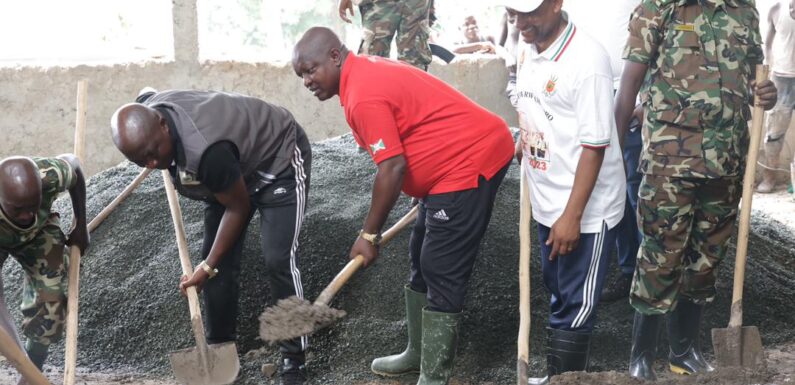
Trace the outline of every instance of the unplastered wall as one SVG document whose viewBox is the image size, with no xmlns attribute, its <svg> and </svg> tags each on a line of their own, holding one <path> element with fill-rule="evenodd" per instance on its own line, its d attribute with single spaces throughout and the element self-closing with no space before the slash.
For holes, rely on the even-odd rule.
<svg viewBox="0 0 795 385">
<path fill-rule="evenodd" d="M 198 65 L 184 65 L 173 62 L 162 63 L 150 62 L 141 64 L 39 68 L 0 68 L 0 157 L 15 155 L 35 155 L 50 156 L 72 151 L 76 110 L 76 85 L 79 80 L 86 79 L 88 84 L 87 118 L 85 168 L 90 175 L 124 160 L 112 144 L 109 133 L 109 119 L 118 106 L 133 101 L 141 87 L 150 86 L 158 89 L 181 88 L 208 89 L 244 93 L 286 107 L 306 130 L 311 140 L 319 140 L 345 133 L 349 130 L 337 98 L 320 103 L 303 86 L 289 64 L 222 62 L 209 62 Z M 481 105 L 503 117 L 511 125 L 516 125 L 516 115 L 504 94 L 507 75 L 502 59 L 475 58 L 455 62 L 448 65 L 433 64 L 430 72 L 449 83 Z"/>
</svg>

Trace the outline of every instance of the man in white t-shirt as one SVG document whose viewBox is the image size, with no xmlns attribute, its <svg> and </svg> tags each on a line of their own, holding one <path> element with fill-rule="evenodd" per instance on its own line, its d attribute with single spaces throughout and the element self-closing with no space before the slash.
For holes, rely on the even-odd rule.
<svg viewBox="0 0 795 385">
<path fill-rule="evenodd" d="M 609 257 L 616 235 L 616 226 L 623 217 L 625 200 L 625 177 L 613 113 L 613 87 L 609 58 L 603 47 L 595 40 L 577 29 L 561 9 L 562 0 L 502 0 L 511 18 L 519 30 L 523 43 L 519 50 L 517 76 L 518 107 L 522 132 L 521 139 L 517 145 L 517 155 L 526 163 L 534 217 L 538 225 L 544 283 L 551 294 L 547 347 L 547 375 L 551 376 L 568 371 L 587 370 L 590 340 Z M 547 383 L 548 377 L 530 382 Z"/>
<path fill-rule="evenodd" d="M 769 193 L 773 191 L 775 186 L 775 171 L 779 166 L 779 156 L 784 144 L 787 131 L 791 124 L 793 111 L 795 107 L 795 0 L 781 0 L 775 3 L 770 10 L 768 18 L 769 27 L 765 42 L 765 57 L 772 70 L 771 79 L 775 84 L 778 91 L 778 100 L 776 106 L 769 113 L 766 125 L 766 135 L 764 145 L 766 162 L 768 167 L 763 170 L 763 180 L 757 187 L 757 191 L 761 193 Z"/>
</svg>

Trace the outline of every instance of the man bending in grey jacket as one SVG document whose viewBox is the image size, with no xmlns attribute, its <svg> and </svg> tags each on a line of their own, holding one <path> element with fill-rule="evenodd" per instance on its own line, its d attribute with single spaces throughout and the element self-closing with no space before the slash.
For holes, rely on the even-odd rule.
<svg viewBox="0 0 795 385">
<path fill-rule="evenodd" d="M 245 231 L 255 208 L 259 211 L 262 248 L 272 293 L 272 301 L 292 296 L 304 298 L 297 254 L 298 238 L 309 188 L 311 149 L 304 131 L 287 110 L 255 98 L 237 94 L 208 91 L 171 90 L 143 93 L 136 101 L 119 108 L 110 120 L 114 144 L 129 160 L 140 166 L 153 169 L 168 169 L 179 193 L 184 196 L 205 202 L 205 227 L 202 254 L 204 260 L 190 277 L 183 277 L 180 286 L 182 291 L 191 286 L 202 289 L 207 321 L 207 339 L 209 343 L 221 343 L 235 340 L 240 266 Z M 307 341 L 306 336 L 280 343 L 283 358 L 280 372 L 282 385 L 303 384 L 306 378 L 304 366 Z"/>
</svg>

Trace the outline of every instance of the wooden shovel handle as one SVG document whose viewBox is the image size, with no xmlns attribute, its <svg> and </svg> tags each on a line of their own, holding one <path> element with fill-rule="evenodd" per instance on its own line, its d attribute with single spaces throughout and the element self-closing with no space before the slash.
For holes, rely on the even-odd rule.
<svg viewBox="0 0 795 385">
<path fill-rule="evenodd" d="M 77 342 L 78 332 L 79 292 L 79 282 L 81 259 L 81 254 L 78 247 L 72 246 L 70 250 L 70 255 L 68 271 L 68 291 L 65 348 L 64 385 L 74 385 L 76 378 Z M 87 109 L 87 90 L 88 84 L 85 79 L 78 82 L 76 101 L 76 115 L 74 145 L 74 153 L 81 163 L 84 164 L 85 136 Z"/>
<path fill-rule="evenodd" d="M 183 274 L 190 277 L 193 273 L 193 267 L 190 259 L 181 211 L 177 194 L 172 182 L 168 170 L 162 170 L 162 175 L 174 227 L 179 256 Z M 197 292 L 195 287 L 190 287 L 186 289 L 192 327 L 195 339 L 200 352 L 206 352 L 207 345 Z"/>
<path fill-rule="evenodd" d="M 527 179 L 525 162 L 523 161 L 521 165 L 520 206 L 520 221 L 519 225 L 520 241 L 519 275 L 520 297 L 520 321 L 518 337 L 517 382 L 520 385 L 524 385 L 528 383 L 528 372 L 530 341 L 531 301 L 530 273 L 531 253 L 531 206 L 529 198 L 529 185 Z"/>
<path fill-rule="evenodd" d="M 85 160 L 85 132 L 87 121 L 87 90 L 88 84 L 86 80 L 80 80 L 77 85 L 76 102 L 76 116 L 75 125 L 74 148 L 74 155 L 77 156 L 81 163 Z"/>
<path fill-rule="evenodd" d="M 0 329 L 0 354 L 6 357 L 28 383 L 32 385 L 52 385 L 31 361 L 26 354 L 17 344 L 14 338 L 9 335 L 1 326 Z"/>
<path fill-rule="evenodd" d="M 320 294 L 314 304 L 319 305 L 327 305 L 359 268 L 363 265 L 364 257 L 359 255 L 347 263 L 345 267 L 338 273 L 332 281 Z M 415 220 L 418 212 L 418 205 L 415 205 L 412 209 L 385 232 L 382 235 L 381 245 L 385 245 L 388 242 L 409 224 Z"/>
<path fill-rule="evenodd" d="M 92 219 L 88 225 L 89 232 L 94 231 L 117 207 L 140 185 L 147 176 L 151 173 L 152 169 L 144 168 L 132 182 L 112 201 L 93 219 Z"/>
<path fill-rule="evenodd" d="M 760 144 L 765 112 L 763 108 L 757 105 L 758 99 L 755 95 L 750 136 L 749 152 L 747 157 L 743 185 L 736 253 L 731 312 L 729 327 L 742 327 L 742 302 L 746 263 L 753 190 L 758 152 Z M 768 79 L 769 66 L 757 65 L 756 70 L 756 85 Z"/>
</svg>

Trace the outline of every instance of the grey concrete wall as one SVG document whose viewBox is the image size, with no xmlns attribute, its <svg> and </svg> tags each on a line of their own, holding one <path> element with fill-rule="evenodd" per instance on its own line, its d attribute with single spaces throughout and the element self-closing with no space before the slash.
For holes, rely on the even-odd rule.
<svg viewBox="0 0 795 385">
<path fill-rule="evenodd" d="M 0 157 L 18 154 L 41 155 L 49 156 L 72 151 L 74 136 L 76 84 L 81 78 L 89 81 L 86 141 L 86 167 L 90 175 L 124 160 L 111 143 L 108 129 L 110 117 L 117 107 L 133 100 L 139 89 L 149 85 L 158 89 L 180 88 L 210 89 L 248 94 L 285 107 L 291 111 L 306 130 L 313 141 L 346 133 L 349 129 L 344 119 L 343 112 L 336 98 L 322 103 L 318 101 L 304 88 L 289 64 L 221 62 L 194 64 L 188 60 L 180 62 L 149 63 L 106 66 L 80 66 L 69 68 L 0 68 Z M 510 125 L 515 125 L 515 115 L 503 92 L 508 77 L 502 60 L 482 58 L 455 62 L 449 65 L 432 65 L 431 72 L 454 86 L 483 106 L 502 116 Z"/>
</svg>

